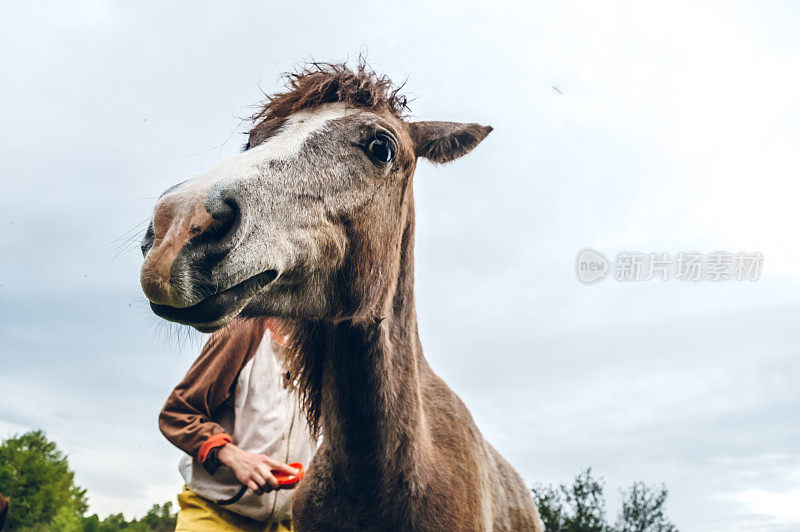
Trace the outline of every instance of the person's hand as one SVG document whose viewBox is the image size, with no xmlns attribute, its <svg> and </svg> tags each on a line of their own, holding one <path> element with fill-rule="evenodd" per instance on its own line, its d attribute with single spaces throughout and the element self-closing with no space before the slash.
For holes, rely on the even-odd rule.
<svg viewBox="0 0 800 532">
<path fill-rule="evenodd" d="M 239 481 L 255 493 L 259 494 L 276 489 L 293 489 L 297 484 L 286 486 L 279 486 L 278 482 L 270 470 L 282 471 L 292 475 L 297 474 L 297 470 L 283 463 L 263 454 L 256 454 L 245 451 L 229 443 L 220 448 L 218 452 L 218 459 L 232 470 Z"/>
</svg>

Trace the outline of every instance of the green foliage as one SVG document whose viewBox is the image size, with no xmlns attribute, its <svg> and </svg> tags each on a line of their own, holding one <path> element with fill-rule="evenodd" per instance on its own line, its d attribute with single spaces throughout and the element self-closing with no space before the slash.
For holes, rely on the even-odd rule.
<svg viewBox="0 0 800 532">
<path fill-rule="evenodd" d="M 172 532 L 176 525 L 177 518 L 177 513 L 173 513 L 172 508 L 172 502 L 167 502 L 162 505 L 154 505 L 151 509 L 140 521 L 147 525 L 151 531 L 158 532 Z"/>
<path fill-rule="evenodd" d="M 678 532 L 676 527 L 668 521 L 664 513 L 664 505 L 669 492 L 663 486 L 657 491 L 648 487 L 642 482 L 634 482 L 628 491 L 622 491 L 623 499 L 622 508 L 615 524 L 611 524 L 606 519 L 603 479 L 596 480 L 592 476 L 590 467 L 576 476 L 572 485 L 562 484 L 556 487 L 537 485 L 532 490 L 547 532 Z"/>
<path fill-rule="evenodd" d="M 37 531 L 57 521 L 65 527 L 57 530 L 69 530 L 69 522 L 79 519 L 87 509 L 86 491 L 74 484 L 74 473 L 69 470 L 66 456 L 58 450 L 55 443 L 48 440 L 42 431 L 33 431 L 3 440 L 0 444 L 0 492 L 10 500 L 10 508 L 6 523 L 7 531 L 24 530 Z"/>
<path fill-rule="evenodd" d="M 116 532 L 120 531 L 133 532 L 172 532 L 176 525 L 176 514 L 172 509 L 172 502 L 167 502 L 162 505 L 154 504 L 145 516 L 139 520 L 126 521 L 123 514 L 114 514 L 101 521 L 96 514 L 83 519 L 83 532 Z"/>
<path fill-rule="evenodd" d="M 563 484 L 555 488 L 551 486 L 536 486 L 533 491 L 539 510 L 547 531 L 552 532 L 606 532 L 612 530 L 606 522 L 605 513 L 605 501 L 603 493 L 604 486 L 602 480 L 595 480 L 591 474 L 590 467 L 575 477 L 574 483 L 570 485 Z"/>
<path fill-rule="evenodd" d="M 677 532 L 677 528 L 667 519 L 664 513 L 664 505 L 669 492 L 663 484 L 657 491 L 650 488 L 642 482 L 634 482 L 627 492 L 623 492 L 623 503 L 618 519 L 618 529 L 622 532 Z"/>
<path fill-rule="evenodd" d="M 562 530 L 565 525 L 566 516 L 561 494 L 560 487 L 555 489 L 551 486 L 538 485 L 533 488 L 534 497 L 543 523 L 547 532 L 552 532 Z"/>
<path fill-rule="evenodd" d="M 95 514 L 89 517 L 83 517 L 88 507 L 86 491 L 74 484 L 74 473 L 69 470 L 67 458 L 42 431 L 33 431 L 9 438 L 0 442 L 0 493 L 10 500 L 10 506 L 4 530 L 19 532 L 163 532 L 175 530 L 176 515 L 173 511 L 171 502 L 153 506 L 141 520 L 126 521 L 122 513 L 109 516 L 102 520 Z"/>
</svg>

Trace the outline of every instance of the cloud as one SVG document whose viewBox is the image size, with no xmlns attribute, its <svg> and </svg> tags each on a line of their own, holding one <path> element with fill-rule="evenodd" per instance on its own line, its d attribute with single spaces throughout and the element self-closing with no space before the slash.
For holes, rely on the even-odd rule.
<svg viewBox="0 0 800 532">
<path fill-rule="evenodd" d="M 775 517 L 779 519 L 794 522 L 800 522 L 800 489 L 796 489 L 786 493 L 779 493 L 757 490 L 746 490 L 739 495 L 738 499 L 748 505 L 751 512 L 759 514 L 763 514 Z"/>
<path fill-rule="evenodd" d="M 668 7 L 623 3 L 458 4 L 410 2 L 402 12 L 389 5 L 289 4 L 278 10 L 260 3 L 173 5 L 86 3 L 0 6 L 0 46 L 8 50 L 0 109 L 6 125 L 0 133 L 0 365 L 0 436 L 42 426 L 65 449 L 82 485 L 89 488 L 93 512 L 140 514 L 181 488 L 174 465 L 179 455 L 156 431 L 155 418 L 162 402 L 196 355 L 203 336 L 181 340 L 151 314 L 138 286 L 137 230 L 150 215 L 154 199 L 165 187 L 208 169 L 238 151 L 245 117 L 253 104 L 277 87 L 278 76 L 303 58 L 338 59 L 368 47 L 373 66 L 406 83 L 416 118 L 490 123 L 496 129 L 472 155 L 442 168 L 421 163 L 415 179 L 417 210 L 417 293 L 423 344 L 430 362 L 471 408 L 483 432 L 530 481 L 563 482 L 588 464 L 607 479 L 609 495 L 639 478 L 671 488 L 669 513 L 681 528 L 699 530 L 779 528 L 796 517 L 782 510 L 797 497 L 797 433 L 790 420 L 796 411 L 799 290 L 797 245 L 798 103 L 796 6 L 677 3 Z M 720 249 L 764 252 L 764 275 L 757 283 L 619 283 L 609 279 L 588 287 L 575 281 L 576 252 L 589 245 L 612 258 L 618 251 L 667 252 Z"/>
</svg>

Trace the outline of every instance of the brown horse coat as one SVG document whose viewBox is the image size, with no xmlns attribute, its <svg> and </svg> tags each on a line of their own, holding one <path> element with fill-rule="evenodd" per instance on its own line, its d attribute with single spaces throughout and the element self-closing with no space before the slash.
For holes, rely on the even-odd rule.
<svg viewBox="0 0 800 532">
<path fill-rule="evenodd" d="M 311 428 L 321 431 L 324 440 L 295 496 L 294 514 L 296 530 L 541 530 L 539 517 L 530 493 L 515 470 L 485 441 L 464 404 L 429 367 L 419 342 L 414 295 L 414 215 L 413 176 L 418 157 L 444 164 L 469 152 L 489 134 L 491 127 L 450 122 L 411 122 L 404 117 L 405 101 L 386 78 L 377 76 L 362 65 L 354 71 L 342 65 L 314 65 L 290 77 L 289 91 L 271 97 L 257 116 L 246 151 L 205 174 L 169 189 L 159 200 L 143 246 L 142 286 L 157 315 L 205 330 L 217 330 L 235 317 L 277 317 L 292 334 L 286 362 L 307 413 Z"/>
</svg>

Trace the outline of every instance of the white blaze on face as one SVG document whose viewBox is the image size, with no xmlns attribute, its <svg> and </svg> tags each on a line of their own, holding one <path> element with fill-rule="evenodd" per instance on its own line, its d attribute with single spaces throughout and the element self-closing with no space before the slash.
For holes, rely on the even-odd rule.
<svg viewBox="0 0 800 532">
<path fill-rule="evenodd" d="M 356 111 L 351 108 L 347 108 L 346 104 L 339 102 L 321 105 L 315 108 L 303 110 L 289 117 L 277 133 L 258 146 L 244 153 L 257 152 L 260 160 L 290 160 L 299 154 L 306 141 L 311 135 L 325 127 L 329 122 L 343 117 Z"/>
<path fill-rule="evenodd" d="M 339 101 L 300 111 L 290 116 L 278 130 L 261 144 L 224 162 L 213 169 L 180 185 L 166 195 L 186 193 L 191 189 L 204 194 L 214 185 L 224 180 L 234 181 L 238 178 L 250 176 L 266 163 L 273 161 L 290 161 L 299 155 L 308 138 L 320 131 L 330 122 L 344 117 L 358 111 Z"/>
</svg>

